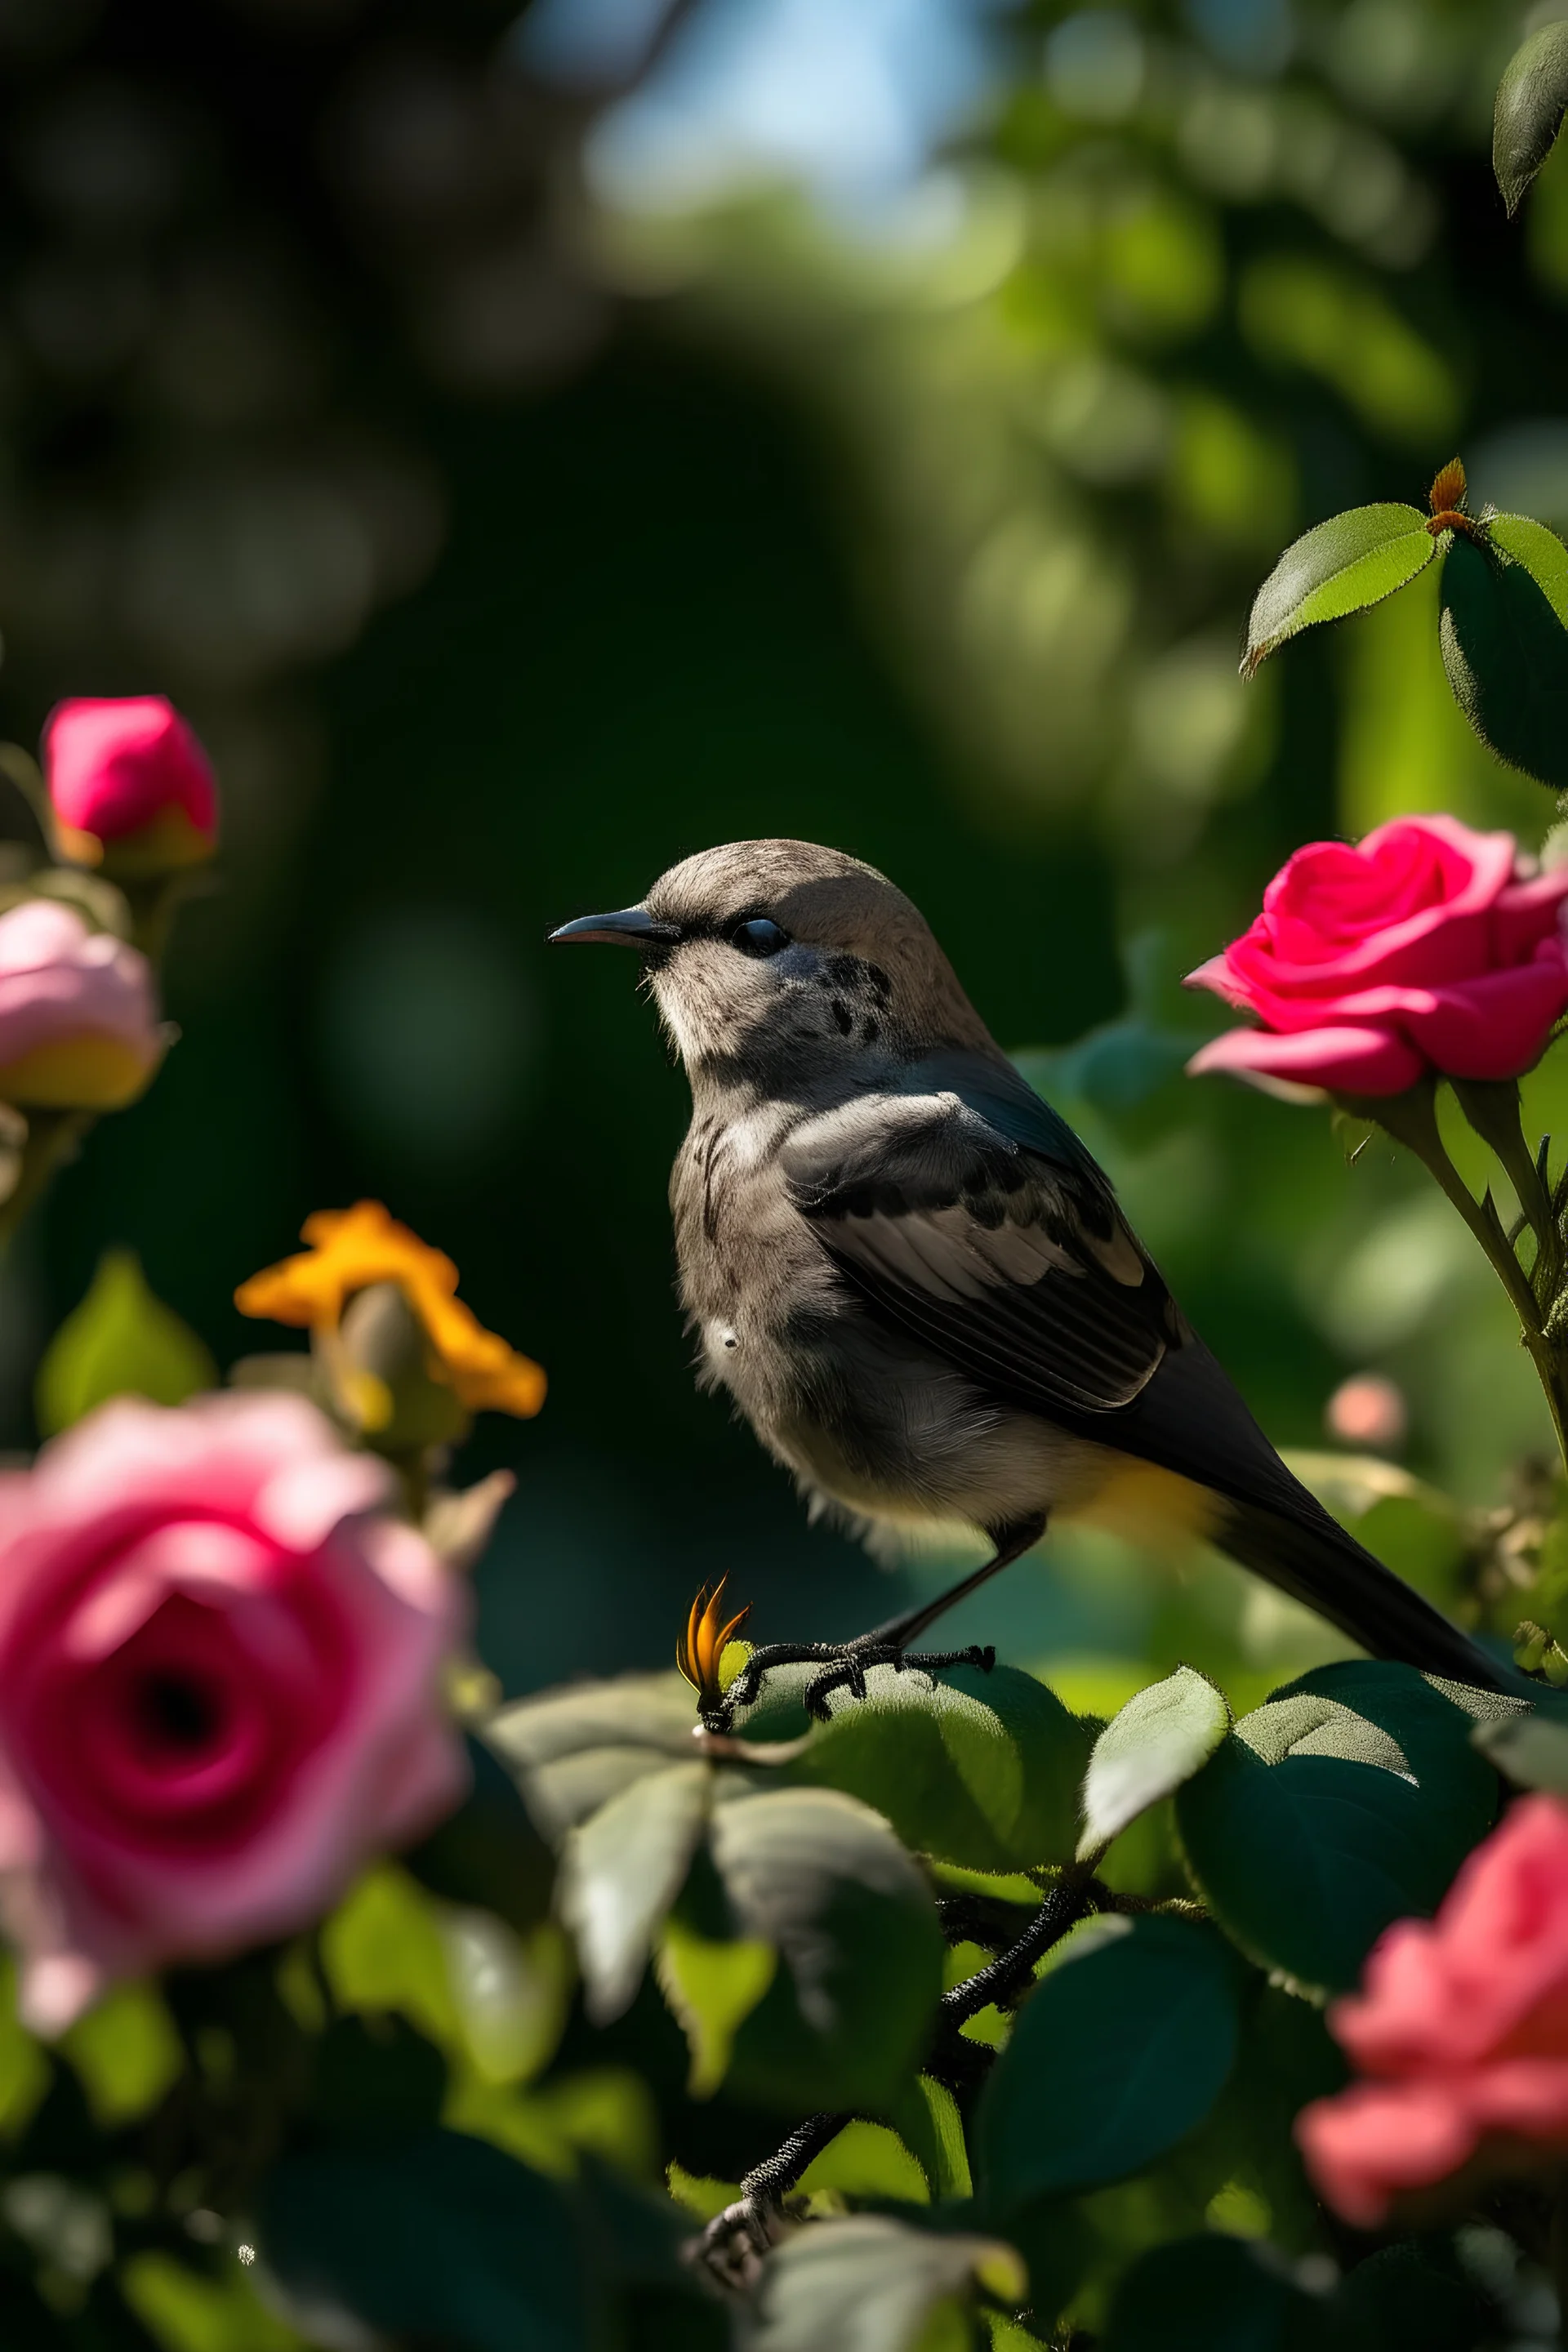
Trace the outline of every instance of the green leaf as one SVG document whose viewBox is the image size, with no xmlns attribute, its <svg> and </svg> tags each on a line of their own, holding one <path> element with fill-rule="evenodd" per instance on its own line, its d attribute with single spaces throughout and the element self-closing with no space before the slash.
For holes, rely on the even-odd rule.
<svg viewBox="0 0 1568 2352">
<path fill-rule="evenodd" d="M 1270 652 L 1306 627 L 1365 610 L 1410 583 L 1436 555 L 1436 544 L 1419 509 L 1385 502 L 1351 509 L 1318 525 L 1289 547 L 1258 593 L 1249 620 L 1242 675 L 1250 677 Z"/>
<path fill-rule="evenodd" d="M 1026 1673 L 1000 1665 L 989 1674 L 970 1667 L 949 1670 L 933 1683 L 923 1675 L 880 1666 L 868 1671 L 865 1701 L 836 1694 L 832 1721 L 814 1730 L 805 1752 L 788 1770 L 791 1780 L 841 1790 L 884 1813 L 905 1843 L 933 1857 L 995 1874 L 1071 1858 L 1077 1829 L 1078 1796 L 1089 1751 L 1089 1734 L 1047 1686 Z"/>
<path fill-rule="evenodd" d="M 389 2147 L 290 2154 L 272 2171 L 263 2192 L 258 2224 L 259 2249 L 310 2336 L 311 2315 L 345 2311 L 372 2329 L 437 2341 L 465 2352 L 579 2352 L 589 2341 L 587 2295 L 572 2210 L 559 2189 L 485 2143 L 452 2132 L 432 2131 Z"/>
<path fill-rule="evenodd" d="M 950 2089 L 922 2074 L 905 2085 L 888 2109 L 890 2121 L 921 2164 L 933 2200 L 966 2200 L 973 2193 L 963 2118 Z"/>
<path fill-rule="evenodd" d="M 1487 540 L 1528 572 L 1548 600 L 1560 624 L 1568 628 L 1568 547 L 1555 531 L 1533 519 L 1520 515 L 1492 512 L 1484 519 Z"/>
<path fill-rule="evenodd" d="M 1165 1680 L 1140 1693 L 1126 1704 L 1095 1742 L 1083 1788 L 1083 1831 L 1077 1848 L 1079 1860 L 1098 1853 L 1145 1810 L 1171 1793 L 1199 1769 L 1230 1728 L 1230 1712 L 1225 1697 L 1204 1676 L 1184 1665 Z"/>
<path fill-rule="evenodd" d="M 1454 696 L 1478 737 L 1504 762 L 1553 787 L 1568 786 L 1568 635 L 1549 596 L 1523 562 L 1513 559 L 1504 549 L 1456 534 L 1444 562 L 1438 641 Z"/>
<path fill-rule="evenodd" d="M 1109 1915 L 1075 1930 L 1026 2003 L 982 2095 L 975 2135 L 978 2170 L 993 2210 L 1005 2212 L 1041 2194 L 1061 2195 L 1125 2179 L 1172 2147 L 1205 2119 L 1226 2079 L 1237 2050 L 1237 1967 L 1220 1937 L 1205 1927 L 1169 1916 Z"/>
<path fill-rule="evenodd" d="M 1126 2273 L 1114 2298 L 1104 2339 L 1105 2352 L 1328 2352 L 1330 2337 L 1327 2303 L 1304 2292 L 1268 2250 L 1235 2237 L 1209 2234 L 1154 2248 Z M 1358 2341 L 1354 2352 L 1370 2352 L 1370 2347 Z"/>
<path fill-rule="evenodd" d="M 678 1916 L 666 1921 L 658 1947 L 658 1969 L 660 1990 L 686 2034 L 692 2059 L 687 2093 L 694 2099 L 706 2098 L 719 2086 L 728 2069 L 736 2031 L 766 1993 L 776 1971 L 777 1955 L 770 1944 L 748 1939 L 714 1940 L 702 1936 Z"/>
<path fill-rule="evenodd" d="M 1553 1795 L 1568 1797 L 1568 1724 L 1536 1713 L 1529 1713 L 1476 1726 L 1473 1740 L 1508 1780 L 1518 1786 L 1544 1790 Z"/>
<path fill-rule="evenodd" d="M 763 1998 L 739 2026 L 726 2083 L 731 2094 L 799 2113 L 826 2106 L 875 2111 L 893 2097 L 920 2058 L 941 1990 L 943 1945 L 930 1889 L 919 1869 L 879 1814 L 838 1790 L 783 1789 L 736 1797 L 716 1807 L 710 1830 L 710 1851 L 738 1936 L 772 1946 L 782 1965 Z"/>
<path fill-rule="evenodd" d="M 1552 148 L 1568 105 L 1568 25 L 1555 21 L 1536 31 L 1513 55 L 1500 81 L 1494 102 L 1493 170 L 1510 217 Z"/>
<path fill-rule="evenodd" d="M 147 1286 L 137 1256 L 127 1249 L 105 1251 L 86 1297 L 58 1328 L 37 1373 L 36 1402 L 39 1425 L 47 1435 L 58 1433 L 113 1396 L 133 1394 L 169 1406 L 217 1384 L 217 1369 L 203 1342 Z"/>
<path fill-rule="evenodd" d="M 1469 1717 L 1408 1667 L 1363 1660 L 1321 1669 L 1301 1678 L 1242 1722 L 1176 1798 L 1177 1823 L 1190 1866 L 1215 1916 L 1246 1952 L 1307 1987 L 1337 1990 L 1353 1984 L 1371 1944 L 1396 1916 L 1432 1914 L 1466 1854 L 1488 1831 L 1496 1811 L 1497 1785 L 1490 1769 L 1469 1743 Z"/>
<path fill-rule="evenodd" d="M 852 2118 L 812 2161 L 797 2184 L 807 2194 L 833 2189 L 850 2200 L 920 2205 L 930 2201 L 931 2190 L 923 2167 L 892 2127 L 863 2118 Z"/>
<path fill-rule="evenodd" d="M 818 2224 L 786 2240 L 767 2261 L 740 2331 L 744 2352 L 910 2352 L 946 2305 L 957 2318 L 971 2301 L 977 2284 L 1002 2301 L 1020 2303 L 1027 2290 L 1024 2268 L 1013 2248 L 990 2238 L 922 2231 L 886 2216 L 864 2215 Z"/>
<path fill-rule="evenodd" d="M 244 2268 L 235 2260 L 226 2277 L 202 2275 L 162 2252 L 150 2249 L 133 2255 L 120 2273 L 119 2284 L 127 2305 L 148 2330 L 162 2352 L 307 2352 L 300 2337 L 259 2300 Z M 20 2342 L 0 2325 L 0 2338 L 8 2352 L 26 2352 L 26 2338 Z M 51 2343 L 58 2347 L 59 2337 L 51 2332 Z"/>
<path fill-rule="evenodd" d="M 548 1916 L 555 1872 L 554 1859 L 521 1799 L 514 1780 L 484 1740 L 470 1735 L 466 1738 L 471 1786 L 463 1804 L 420 1843 L 402 1855 L 403 1866 L 425 1886 L 450 1903 L 488 1909 L 521 1932 L 531 1928 Z"/>
<path fill-rule="evenodd" d="M 683 1885 L 707 1817 L 713 1780 L 710 1767 L 695 1759 L 639 1777 L 573 1830 L 563 1849 L 561 1915 L 574 1935 L 584 1979 L 585 2004 L 590 2020 L 601 2026 L 624 2013 L 637 1993 L 657 1930 Z"/>
<path fill-rule="evenodd" d="M 68 2031 L 58 2045 L 83 2083 L 96 2122 L 110 2130 L 147 2114 L 163 2097 L 184 2068 L 184 2055 L 174 2021 L 156 1985 L 136 1982 L 115 1987 Z"/>
<path fill-rule="evenodd" d="M 483 1726 L 483 1740 L 516 1776 L 531 1812 L 547 1837 L 557 1840 L 636 1780 L 692 1759 L 693 1708 L 690 1689 L 677 1674 L 655 1676 L 631 1675 L 551 1693 L 502 1708 Z"/>
</svg>

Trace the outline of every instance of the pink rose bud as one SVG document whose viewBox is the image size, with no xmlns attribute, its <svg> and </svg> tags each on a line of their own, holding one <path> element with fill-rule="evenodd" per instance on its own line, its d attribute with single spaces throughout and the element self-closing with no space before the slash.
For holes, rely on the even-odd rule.
<svg viewBox="0 0 1568 2352">
<path fill-rule="evenodd" d="M 1476 832 L 1449 815 L 1429 815 L 1390 822 L 1355 846 L 1331 841 L 1299 850 L 1267 887 L 1262 912 L 1247 933 L 1187 978 L 1256 1015 L 1261 1026 L 1227 1031 L 1202 1048 L 1188 1066 L 1192 1074 L 1223 1070 L 1263 1086 L 1303 1087 L 1368 1097 L 1403 1093 L 1429 1070 L 1462 1079 L 1514 1078 L 1538 1062 L 1568 1003 L 1568 959 L 1563 929 L 1568 866 L 1537 874 L 1527 867 L 1510 834 Z"/>
<path fill-rule="evenodd" d="M 1380 2226 L 1402 2200 L 1434 2189 L 1474 2159 L 1483 2171 L 1554 2170 L 1568 2152 L 1568 1808 L 1551 1797 L 1533 1796 L 1517 1804 L 1466 1863 L 1434 1921 L 1400 1920 L 1384 1933 L 1367 1960 L 1362 1992 L 1333 2006 L 1329 2024 L 1364 2079 L 1302 2110 L 1296 2129 L 1309 2171 L 1323 2197 L 1344 2219 L 1362 2229 Z"/>
<path fill-rule="evenodd" d="M 168 1036 L 159 1024 L 153 971 L 141 952 L 108 933 L 94 933 L 76 909 L 57 901 L 34 898 L 0 914 L 0 1101 L 21 1107 L 105 1110 L 121 1108 L 142 1094 L 164 1055 Z"/>
<path fill-rule="evenodd" d="M 1408 1415 L 1404 1393 L 1394 1381 L 1378 1374 L 1363 1373 L 1349 1377 L 1331 1395 L 1325 1409 L 1325 1423 L 1330 1433 L 1341 1443 L 1385 1452 L 1398 1449 L 1407 1433 Z"/>
<path fill-rule="evenodd" d="M 192 730 L 163 696 L 116 698 L 71 698 L 57 706 L 45 725 L 42 749 L 46 779 L 62 849 L 80 864 L 107 865 L 123 875 L 152 874 L 200 862 L 212 855 L 217 833 L 216 798 L 210 763 Z"/>
<path fill-rule="evenodd" d="M 318 1411 L 298 1396 L 227 1392 L 170 1410 L 126 1398 L 110 1403 L 42 1450 L 35 1468 L 0 1477 L 0 1919 L 20 1955 L 22 2014 L 37 2032 L 60 2031 L 111 1980 L 177 1961 L 216 1958 L 297 1930 L 322 1915 L 369 1859 L 431 1827 L 463 1794 L 467 1764 L 437 1690 L 442 1667 L 462 1633 L 463 1590 L 413 1527 L 387 1514 L 394 1477 L 375 1456 L 346 1451 Z"/>
</svg>

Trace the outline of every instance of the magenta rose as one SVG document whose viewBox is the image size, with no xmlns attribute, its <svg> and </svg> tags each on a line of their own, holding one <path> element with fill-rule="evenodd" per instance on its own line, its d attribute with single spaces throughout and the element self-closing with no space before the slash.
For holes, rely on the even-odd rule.
<svg viewBox="0 0 1568 2352">
<path fill-rule="evenodd" d="M 210 762 L 190 727 L 163 696 L 112 698 L 73 698 L 55 707 L 45 726 L 42 752 L 47 784 L 63 848 L 81 862 L 97 865 L 111 851 L 110 863 L 124 866 L 168 866 L 195 863 L 212 854 L 217 829 L 216 796 Z"/>
<path fill-rule="evenodd" d="M 141 1095 L 163 1058 L 168 1039 L 158 1020 L 155 987 L 150 964 L 138 950 L 110 934 L 92 931 L 77 909 L 54 900 L 34 898 L 0 914 L 0 1100 L 27 1108 L 107 1109 L 121 1108 Z"/>
<path fill-rule="evenodd" d="M 42 1450 L 35 1468 L 0 1477 L 0 1917 L 22 1960 L 22 2013 L 37 2031 L 60 2030 L 110 1980 L 176 1960 L 217 1957 L 300 1927 L 323 1913 L 370 1856 L 415 1836 L 452 1807 L 466 1785 L 462 1748 L 439 1696 L 441 1668 L 462 1628 L 462 1591 L 414 1528 L 388 1514 L 392 1473 L 374 1457 L 345 1451 L 323 1416 L 300 1397 L 229 1392 L 169 1410 L 129 1399 L 111 1402 Z"/>
<path fill-rule="evenodd" d="M 1529 868 L 1509 833 L 1479 833 L 1447 814 L 1396 819 L 1356 845 L 1320 842 L 1299 850 L 1267 887 L 1262 913 L 1244 936 L 1187 978 L 1258 1016 L 1262 1026 L 1228 1031 L 1202 1048 L 1187 1066 L 1193 1074 L 1223 1070 L 1264 1085 L 1279 1082 L 1367 1097 L 1400 1094 L 1429 1070 L 1467 1080 L 1513 1078 L 1537 1062 L 1568 1002 L 1568 960 L 1562 926 L 1568 867 L 1542 874 Z"/>
</svg>

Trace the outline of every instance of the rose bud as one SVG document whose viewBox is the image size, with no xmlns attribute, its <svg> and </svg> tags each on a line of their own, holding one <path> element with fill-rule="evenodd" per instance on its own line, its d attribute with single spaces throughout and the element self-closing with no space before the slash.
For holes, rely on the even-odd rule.
<svg viewBox="0 0 1568 2352">
<path fill-rule="evenodd" d="M 21 2011 L 35 2031 L 60 2031 L 111 1980 L 178 1962 L 218 1958 L 294 1932 L 321 1916 L 369 1860 L 426 1832 L 459 1801 L 467 1781 L 463 1750 L 440 1695 L 443 1668 L 461 1641 L 466 1592 L 416 1529 L 389 1514 L 394 1475 L 374 1455 L 345 1450 L 323 1415 L 299 1396 L 225 1392 L 170 1409 L 121 1398 L 44 1447 L 33 1469 L 0 1476 L 0 1918 L 21 1959 Z"/>
<path fill-rule="evenodd" d="M 45 776 L 61 851 L 80 865 L 103 867 L 123 880 L 150 877 L 199 863 L 212 856 L 217 835 L 216 796 L 210 763 L 191 728 L 162 695 L 122 698 L 71 698 L 58 705 L 45 725 L 42 750 Z"/>
<path fill-rule="evenodd" d="M 79 911 L 55 900 L 26 900 L 0 917 L 0 1100 L 21 1108 L 106 1110 L 122 1108 L 142 1093 L 163 1056 L 169 1035 L 159 1024 L 152 969 L 141 952 L 108 933 L 93 933 Z"/>
</svg>

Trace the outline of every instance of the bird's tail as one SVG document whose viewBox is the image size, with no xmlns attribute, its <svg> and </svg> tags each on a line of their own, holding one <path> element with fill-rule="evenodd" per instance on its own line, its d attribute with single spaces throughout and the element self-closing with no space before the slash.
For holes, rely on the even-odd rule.
<svg viewBox="0 0 1568 2352">
<path fill-rule="evenodd" d="M 1298 1486 L 1289 1517 L 1256 1503 L 1227 1498 L 1213 1539 L 1221 1549 L 1334 1624 L 1372 1656 L 1405 1663 L 1425 1673 L 1489 1690 L 1514 1693 L 1529 1688 L 1520 1676 L 1489 1656 L 1475 1642 L 1352 1538 L 1305 1490 Z"/>
</svg>

